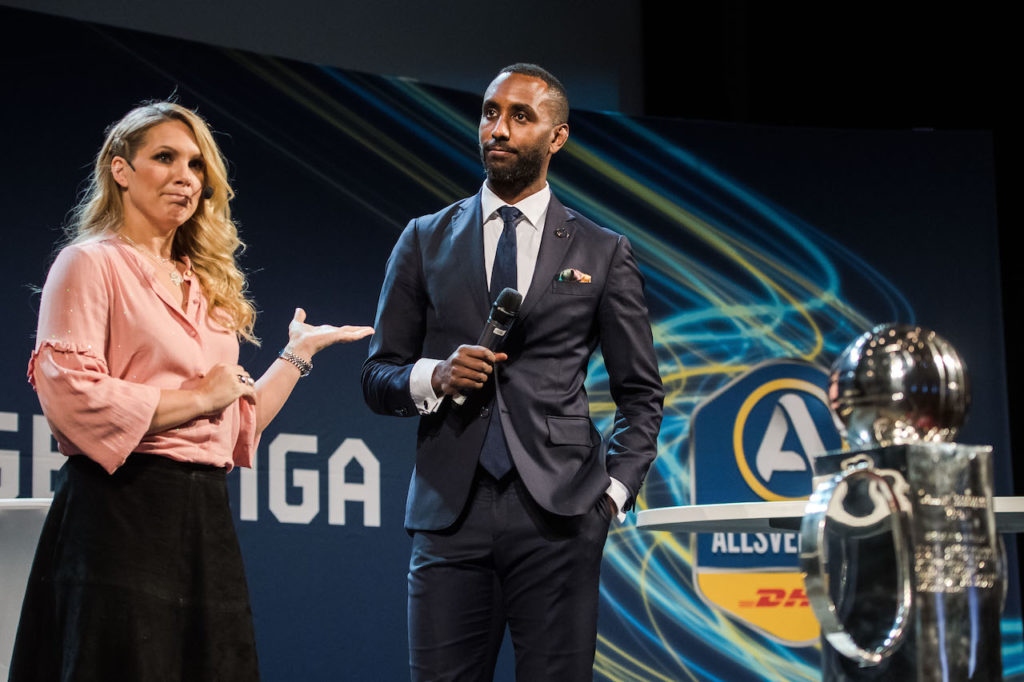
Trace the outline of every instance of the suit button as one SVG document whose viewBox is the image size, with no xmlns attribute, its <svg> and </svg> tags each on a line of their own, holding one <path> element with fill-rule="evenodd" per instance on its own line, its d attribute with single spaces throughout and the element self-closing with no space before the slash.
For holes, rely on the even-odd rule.
<svg viewBox="0 0 1024 682">
<path fill-rule="evenodd" d="M 489 417 L 490 413 L 490 411 L 489 407 L 484 406 L 486 407 L 482 407 L 479 414 L 481 418 L 485 418 Z"/>
<path fill-rule="evenodd" d="M 404 408 L 397 408 L 394 413 L 398 416 L 402 417 L 406 416 L 407 412 L 406 408 L 402 407 Z"/>
</svg>

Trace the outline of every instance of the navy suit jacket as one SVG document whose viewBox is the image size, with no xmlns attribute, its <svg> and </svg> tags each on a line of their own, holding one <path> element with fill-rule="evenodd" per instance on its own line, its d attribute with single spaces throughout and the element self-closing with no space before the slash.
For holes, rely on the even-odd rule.
<svg viewBox="0 0 1024 682">
<path fill-rule="evenodd" d="M 451 525 L 465 506 L 492 409 L 498 408 L 515 467 L 531 495 L 545 510 L 562 515 L 578 515 L 592 507 L 608 487 L 611 474 L 631 491 L 630 507 L 655 456 L 662 412 L 663 394 L 643 292 L 643 281 L 627 239 L 564 207 L 552 194 L 533 278 L 517 319 L 501 350 L 509 355 L 482 390 L 471 393 L 461 407 L 446 399 L 437 412 L 420 417 L 416 461 L 407 501 L 405 524 L 408 530 L 441 530 Z M 410 394 L 409 379 L 414 362 L 423 357 L 445 359 L 461 344 L 476 344 L 491 307 L 485 269 L 480 194 L 476 194 L 434 214 L 412 220 L 401 235 L 388 261 L 368 357 L 361 372 L 366 403 L 377 413 L 404 416 L 419 415 Z M 605 444 L 591 422 L 585 383 L 589 359 L 600 343 L 609 380 L 609 392 L 617 407 L 612 435 Z M 571 267 L 591 276 L 591 282 L 559 281 L 559 272 Z"/>
</svg>

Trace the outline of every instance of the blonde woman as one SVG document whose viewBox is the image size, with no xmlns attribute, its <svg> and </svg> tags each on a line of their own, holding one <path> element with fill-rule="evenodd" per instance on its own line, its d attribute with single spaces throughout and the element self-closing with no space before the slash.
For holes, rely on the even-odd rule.
<svg viewBox="0 0 1024 682">
<path fill-rule="evenodd" d="M 28 585 L 10 673 L 10 680 L 256 680 L 258 671 L 248 593 L 225 488 L 225 474 L 234 466 L 252 466 L 259 435 L 283 405 L 299 378 L 309 372 L 313 355 L 328 345 L 361 339 L 374 331 L 368 327 L 307 326 L 300 308 L 289 326 L 287 346 L 257 381 L 238 362 L 239 338 L 253 342 L 254 309 L 234 257 L 241 245 L 230 212 L 225 162 L 205 122 L 197 114 L 172 102 L 155 102 L 135 108 L 108 129 L 86 196 L 74 212 L 69 243 L 58 254 L 43 287 L 37 341 L 27 371 L 66 463 L 61 470 Z"/>
</svg>

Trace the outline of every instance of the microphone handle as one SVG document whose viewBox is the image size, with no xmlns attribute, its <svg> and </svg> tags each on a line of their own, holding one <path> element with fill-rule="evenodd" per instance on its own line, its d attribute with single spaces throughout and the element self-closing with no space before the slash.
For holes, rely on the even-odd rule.
<svg viewBox="0 0 1024 682">
<path fill-rule="evenodd" d="M 499 324 L 492 319 L 489 319 L 478 340 L 477 345 L 486 347 L 493 352 L 499 347 L 511 325 L 505 326 Z"/>
<path fill-rule="evenodd" d="M 488 322 L 480 336 L 477 345 L 483 346 L 493 351 L 497 349 L 511 325 L 507 326 L 501 325 L 489 318 Z M 456 406 L 460 406 L 464 404 L 467 398 L 466 394 L 459 394 L 452 397 L 452 401 Z"/>
</svg>

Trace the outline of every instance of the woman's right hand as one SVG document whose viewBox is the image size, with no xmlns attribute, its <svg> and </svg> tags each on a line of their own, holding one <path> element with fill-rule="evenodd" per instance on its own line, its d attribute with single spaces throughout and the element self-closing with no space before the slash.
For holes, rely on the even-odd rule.
<svg viewBox="0 0 1024 682">
<path fill-rule="evenodd" d="M 245 369 L 239 365 L 221 363 L 214 366 L 204 375 L 200 379 L 193 389 L 197 392 L 200 402 L 201 416 L 216 416 L 221 414 L 224 409 L 240 398 L 255 402 L 256 392 L 254 382 Z"/>
</svg>

